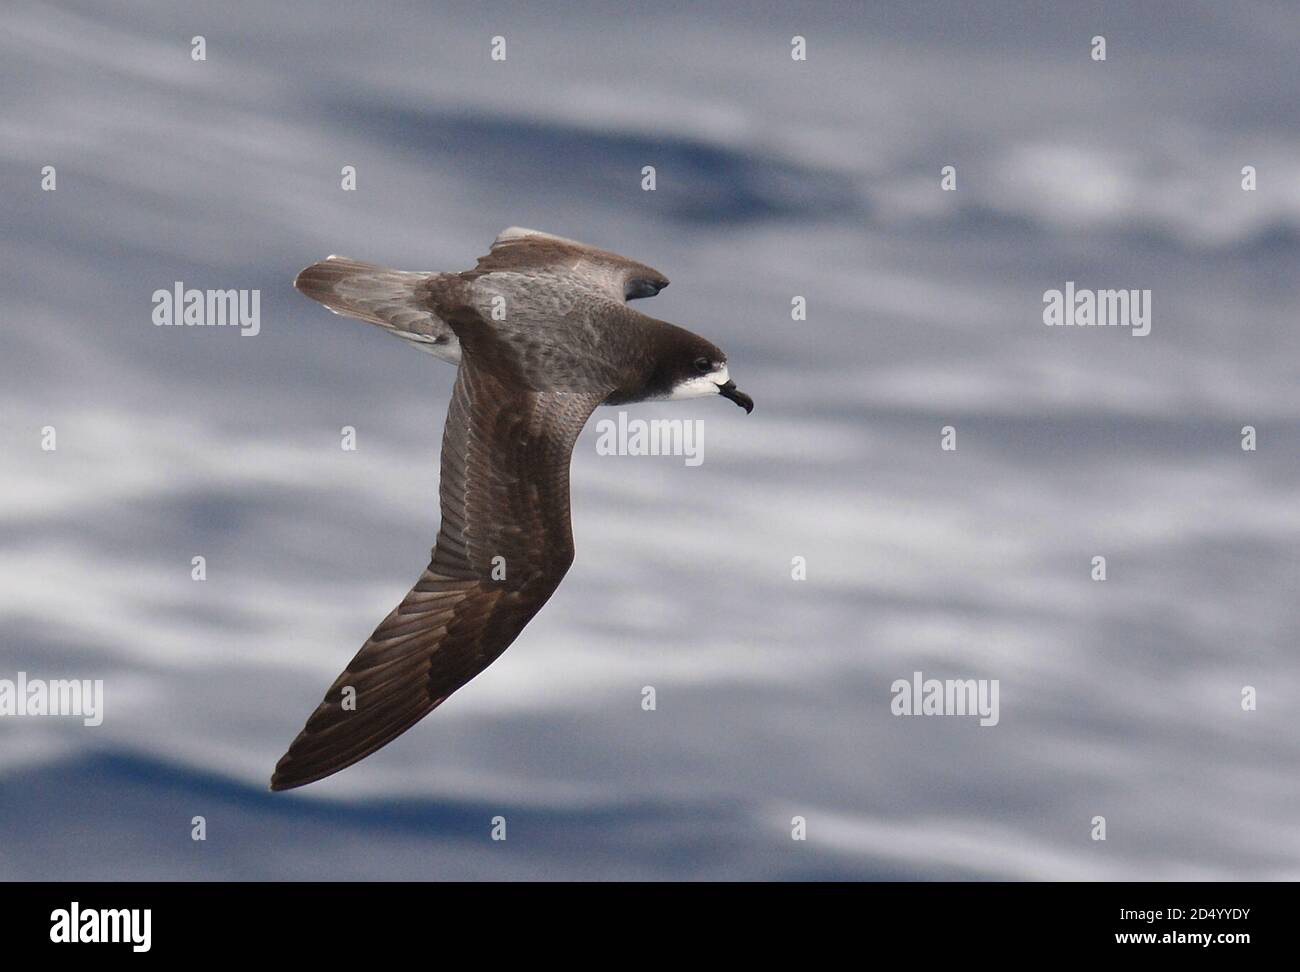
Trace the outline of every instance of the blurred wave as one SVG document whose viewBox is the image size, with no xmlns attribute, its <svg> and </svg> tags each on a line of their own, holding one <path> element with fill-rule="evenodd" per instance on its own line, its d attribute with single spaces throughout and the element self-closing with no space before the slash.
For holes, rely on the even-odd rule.
<svg viewBox="0 0 1300 972">
<path fill-rule="evenodd" d="M 0 673 L 105 679 L 105 725 L 0 717 L 0 878 L 1287 878 L 1300 874 L 1297 618 L 1300 416 L 1294 271 L 1300 233 L 1300 124 L 1294 115 L 1296 11 L 1286 4 L 1029 5 L 963 11 L 906 3 L 731 8 L 670 3 L 626 16 L 586 3 L 557 18 L 529 5 L 361 8 L 335 2 L 242 9 L 236 21 L 219 5 L 44 3 L 13 11 L 0 42 L 0 169 L 8 206 L 0 246 L 5 353 L 0 358 Z M 408 268 L 464 268 L 507 224 L 533 225 L 645 259 L 675 282 L 644 309 L 717 340 L 759 405 L 751 417 L 709 401 L 639 406 L 638 416 L 701 418 L 706 461 L 599 457 L 589 428 L 573 457 L 576 565 L 553 600 L 505 656 L 407 736 L 342 775 L 290 796 L 264 792 L 270 769 L 328 683 L 420 571 L 437 528 L 437 451 L 453 370 L 309 304 L 289 286 L 297 269 L 333 251 Z M 154 328 L 149 295 L 174 283 L 262 289 L 263 333 L 251 341 L 220 329 Z M 1043 328 L 1042 292 L 1065 284 L 1153 289 L 1151 336 Z M 1002 681 L 1001 725 L 892 717 L 889 684 L 914 672 Z M 1105 66 L 1087 60 L 1087 39 L 1103 30 L 1111 42 Z M 789 61 L 789 35 L 809 36 L 809 62 Z M 942 426 L 959 428 L 958 452 L 937 449 Z M 188 38 L 205 34 L 209 60 L 190 61 Z M 339 191 L 343 164 L 358 166 L 358 191 Z M 510 41 L 506 63 L 486 57 L 496 33 Z M 957 192 L 937 190 L 944 164 L 957 166 Z M 338 449 L 341 426 L 358 429 L 358 452 Z M 1242 686 L 1259 688 L 1259 711 L 1241 712 Z M 1097 553 L 1111 565 L 1105 585 L 1087 576 Z M 488 839 L 494 815 L 510 822 L 504 846 Z M 44 164 L 58 167 L 58 191 L 39 191 Z M 1245 424 L 1258 427 L 1259 451 L 1239 449 Z M 208 842 L 190 841 L 192 816 L 208 819 Z M 1096 814 L 1111 827 L 1105 845 L 1088 838 Z M 58 429 L 58 452 L 39 450 L 42 427 Z M 1258 191 L 1240 191 L 1245 164 L 1258 167 Z M 656 686 L 659 710 L 641 711 L 642 686 Z M 791 321 L 792 296 L 807 297 L 808 321 Z M 208 580 L 190 580 L 192 556 L 208 558 Z M 640 191 L 644 164 L 657 166 L 658 189 Z M 791 581 L 792 557 L 807 557 L 808 581 Z M 790 840 L 792 817 L 807 818 L 808 841 Z"/>
</svg>

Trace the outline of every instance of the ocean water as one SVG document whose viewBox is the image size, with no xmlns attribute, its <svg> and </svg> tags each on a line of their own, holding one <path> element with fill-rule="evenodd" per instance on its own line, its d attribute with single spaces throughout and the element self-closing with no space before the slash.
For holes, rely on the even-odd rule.
<svg viewBox="0 0 1300 972">
<path fill-rule="evenodd" d="M 995 11 L 902 2 L 877 4 L 661 4 L 622 14 L 604 6 L 287 3 L 230 12 L 222 5 L 36 3 L 9 13 L 0 40 L 0 309 L 0 677 L 103 679 L 104 721 L 0 716 L 0 878 L 301 879 L 1294 879 L 1300 876 L 1300 423 L 1300 115 L 1300 15 L 1290 3 L 1002 4 Z M 332 679 L 421 572 L 437 529 L 437 453 L 454 369 L 294 293 L 293 274 L 331 252 L 410 269 L 467 269 L 503 227 L 518 224 L 584 240 L 650 263 L 674 284 L 641 308 L 722 345 L 754 414 L 717 399 L 630 407 L 630 416 L 700 420 L 705 459 L 599 455 L 594 420 L 573 454 L 574 567 L 551 602 L 503 657 L 411 732 L 345 773 L 293 793 L 268 793 L 269 772 Z M 153 326 L 152 293 L 185 286 L 260 290 L 261 331 Z M 1151 330 L 1044 327 L 1043 293 L 1076 286 L 1151 290 Z M 998 680 L 1000 720 L 893 715 L 891 685 L 918 672 L 929 678 Z M 357 191 L 340 190 L 342 166 L 356 166 Z M 1106 62 L 1088 56 L 1093 36 L 1107 37 Z M 807 37 L 807 61 L 791 60 L 793 35 Z M 357 451 L 340 449 L 341 427 L 357 429 Z M 944 165 L 956 167 L 956 192 L 939 189 Z M 191 580 L 191 557 L 206 557 L 207 580 Z M 56 166 L 57 190 L 40 190 L 44 165 Z M 642 166 L 656 166 L 656 191 L 642 191 Z"/>
</svg>

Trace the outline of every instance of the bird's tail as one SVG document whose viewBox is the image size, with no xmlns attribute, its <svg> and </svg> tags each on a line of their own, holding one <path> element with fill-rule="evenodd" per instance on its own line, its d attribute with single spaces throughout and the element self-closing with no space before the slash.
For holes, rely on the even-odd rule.
<svg viewBox="0 0 1300 972">
<path fill-rule="evenodd" d="M 378 265 L 333 255 L 304 269 L 296 278 L 294 286 L 305 295 L 322 304 L 335 313 L 372 323 L 434 355 L 453 362 L 460 361 L 460 345 L 451 328 L 434 313 L 429 298 L 429 283 L 441 275 L 433 272 L 412 272 L 393 270 Z"/>
</svg>

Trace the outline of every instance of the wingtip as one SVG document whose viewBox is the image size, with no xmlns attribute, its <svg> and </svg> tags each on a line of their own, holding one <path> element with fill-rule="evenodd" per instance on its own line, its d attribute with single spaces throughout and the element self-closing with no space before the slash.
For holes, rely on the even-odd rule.
<svg viewBox="0 0 1300 972">
<path fill-rule="evenodd" d="M 300 787 L 314 780 L 310 779 L 291 778 L 278 764 L 269 782 L 269 790 L 273 792 L 280 792 Z"/>
<path fill-rule="evenodd" d="M 306 781 L 299 779 L 295 780 L 291 774 L 290 757 L 291 746 L 290 751 L 286 751 L 277 762 L 273 770 L 269 783 L 269 789 L 273 792 L 278 792 L 286 790 L 302 785 Z M 299 740 L 295 739 L 295 744 Z"/>
</svg>

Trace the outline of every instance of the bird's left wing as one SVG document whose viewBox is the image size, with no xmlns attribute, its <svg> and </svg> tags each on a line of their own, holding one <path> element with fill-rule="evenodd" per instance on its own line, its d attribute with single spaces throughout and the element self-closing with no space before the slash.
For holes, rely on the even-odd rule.
<svg viewBox="0 0 1300 972">
<path fill-rule="evenodd" d="M 430 563 L 405 599 L 384 620 L 330 688 L 276 768 L 271 785 L 277 791 L 313 782 L 355 763 L 400 735 L 496 659 L 554 592 L 574 558 L 569 505 L 569 471 L 572 449 L 583 426 L 603 395 L 528 391 L 467 353 L 460 367 L 444 432 L 440 490 L 442 523 Z"/>
<path fill-rule="evenodd" d="M 489 253 L 479 258 L 476 268 L 460 275 L 469 280 L 493 274 L 542 277 L 562 283 L 564 288 L 575 293 L 585 292 L 621 302 L 653 296 L 669 284 L 668 278 L 653 268 L 615 253 L 565 238 L 522 227 L 510 227 L 499 234 L 491 246 Z"/>
</svg>

